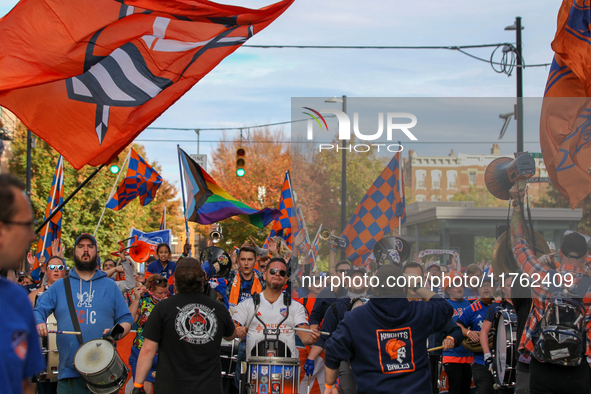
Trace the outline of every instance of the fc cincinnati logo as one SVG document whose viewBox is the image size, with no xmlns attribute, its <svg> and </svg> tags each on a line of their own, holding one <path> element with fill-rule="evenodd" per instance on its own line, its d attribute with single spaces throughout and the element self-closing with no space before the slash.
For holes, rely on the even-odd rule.
<svg viewBox="0 0 591 394">
<path fill-rule="evenodd" d="M 201 304 L 189 304 L 181 308 L 177 307 L 179 310 L 175 322 L 175 328 L 177 333 L 181 339 L 193 344 L 204 344 L 214 340 L 217 330 L 218 323 L 215 314 L 213 310 Z"/>
</svg>

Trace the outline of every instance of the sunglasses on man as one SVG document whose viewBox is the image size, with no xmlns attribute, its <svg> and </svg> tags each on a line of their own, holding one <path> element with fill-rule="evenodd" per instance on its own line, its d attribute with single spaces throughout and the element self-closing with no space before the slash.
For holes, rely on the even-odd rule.
<svg viewBox="0 0 591 394">
<path fill-rule="evenodd" d="M 276 275 L 277 273 L 282 277 L 286 277 L 287 273 L 286 270 L 280 270 L 276 268 L 271 268 L 269 271 L 270 274 L 272 275 Z"/>
</svg>

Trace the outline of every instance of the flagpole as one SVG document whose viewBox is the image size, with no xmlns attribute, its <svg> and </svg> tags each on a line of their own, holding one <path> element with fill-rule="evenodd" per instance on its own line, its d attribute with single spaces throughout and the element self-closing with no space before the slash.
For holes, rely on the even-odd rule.
<svg viewBox="0 0 591 394">
<path fill-rule="evenodd" d="M 58 188 L 58 186 L 60 182 L 60 178 L 61 178 L 63 182 L 63 158 L 60 154 L 60 156 L 58 160 L 58 175 L 61 171 L 61 176 L 62 177 L 56 178 L 56 185 L 55 185 L 51 200 L 52 204 L 52 206 L 55 201 L 55 199 Z M 43 238 L 43 242 L 41 250 L 41 254 L 37 260 L 38 262 L 40 257 L 44 255 L 45 248 L 47 236 L 49 229 L 49 225 L 47 225 L 46 228 L 45 234 L 41 236 Z M 60 161 L 62 161 L 61 168 L 60 170 Z M 37 250 L 35 254 L 39 253 Z M 63 188 L 63 184 L 62 182 L 62 186 Z"/>
<path fill-rule="evenodd" d="M 102 164 L 96 168 L 94 172 L 89 175 L 62 203 L 53 211 L 49 217 L 45 219 L 41 225 L 36 228 L 35 233 L 39 233 L 48 222 L 72 199 L 77 193 L 79 191 L 103 168 L 106 164 Z"/>
<path fill-rule="evenodd" d="M 119 179 L 128 161 L 129 157 L 130 157 L 131 149 L 130 149 L 123 163 L 115 181 L 113 185 L 112 189 L 103 209 L 100 217 L 94 232 L 93 237 L 95 237 L 107 207 L 106 207 L 109 201 L 112 197 L 114 194 L 116 188 L 119 183 Z"/>
<path fill-rule="evenodd" d="M 402 201 L 404 192 L 402 185 L 402 168 L 403 160 L 401 157 L 402 155 L 398 151 L 399 157 L 399 178 L 398 182 L 399 188 L 399 192 L 401 197 L 401 201 Z M 399 220 L 398 232 L 399 236 L 402 236 L 401 229 L 402 222 L 401 224 L 402 215 L 399 215 L 398 222 Z M 400 141 L 399 142 L 399 146 L 401 146 Z"/>
<path fill-rule="evenodd" d="M 181 160 L 181 152 L 180 145 L 177 145 L 178 154 L 179 160 L 179 164 L 180 178 L 182 195 L 184 214 L 185 223 L 186 231 L 186 243 L 190 242 L 189 241 L 189 233 L 188 222 L 186 216 L 186 205 L 184 188 L 183 175 Z"/>
</svg>

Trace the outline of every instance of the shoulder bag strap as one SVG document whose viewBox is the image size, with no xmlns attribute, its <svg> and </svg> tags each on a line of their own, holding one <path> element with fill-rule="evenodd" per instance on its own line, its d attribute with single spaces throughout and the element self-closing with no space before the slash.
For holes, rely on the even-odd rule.
<svg viewBox="0 0 591 394">
<path fill-rule="evenodd" d="M 573 291 L 573 293 L 578 296 L 577 297 L 583 299 L 588 289 L 591 285 L 591 277 L 586 275 L 583 275 L 577 286 Z"/>
<path fill-rule="evenodd" d="M 73 326 L 76 331 L 81 333 L 81 330 L 76 314 L 74 305 L 73 300 L 70 279 L 69 275 L 68 277 L 64 278 L 64 284 L 68 306 L 69 311 Z M 80 344 L 83 345 L 83 339 L 81 334 L 80 335 L 76 335 Z"/>
</svg>

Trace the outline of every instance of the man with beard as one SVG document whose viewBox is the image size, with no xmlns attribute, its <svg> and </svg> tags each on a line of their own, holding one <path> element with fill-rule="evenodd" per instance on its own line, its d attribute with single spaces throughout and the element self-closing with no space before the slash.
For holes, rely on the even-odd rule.
<svg viewBox="0 0 591 394">
<path fill-rule="evenodd" d="M 0 389 L 2 393 L 13 393 L 30 392 L 31 388 L 28 378 L 40 371 L 45 367 L 38 336 L 36 332 L 32 310 L 25 291 L 22 287 L 4 278 L 0 278 L 0 346 L 2 353 L 0 360 L 0 381 L 3 385 Z M 8 174 L 0 174 L 0 270 L 18 270 L 21 263 L 24 259 L 31 242 L 35 240 L 33 214 L 28 199 L 24 193 L 25 185 L 17 178 Z"/>
<path fill-rule="evenodd" d="M 82 343 L 101 338 L 111 330 L 117 324 L 123 328 L 123 333 L 118 339 L 126 335 L 131 330 L 132 318 L 125 301 L 115 282 L 109 279 L 103 271 L 97 270 L 97 244 L 95 238 L 87 233 L 83 233 L 76 239 L 73 256 L 76 267 L 70 271 L 68 278 L 57 280 L 39 300 L 34 311 L 38 331 L 41 336 L 47 336 L 46 318 L 54 312 L 60 331 L 76 331 L 68 305 L 64 281 L 69 279 L 76 317 L 80 327 Z M 80 346 L 79 337 L 72 335 L 57 335 L 57 345 L 59 353 L 58 380 L 58 394 L 75 393 L 90 393 L 83 379 L 77 371 L 74 365 L 74 359 L 76 352 Z"/>
<path fill-rule="evenodd" d="M 276 356 L 298 358 L 298 352 L 295 345 L 295 327 L 309 329 L 306 311 L 302 304 L 296 301 L 292 301 L 288 308 L 285 304 L 285 298 L 282 291 L 288 281 L 287 270 L 287 264 L 283 258 L 275 257 L 270 260 L 265 273 L 267 287 L 260 295 L 260 301 L 257 306 L 252 298 L 248 298 L 239 304 L 233 317 L 237 327 L 236 332 L 239 337 L 244 338 L 248 332 L 246 347 L 247 359 L 255 355 L 265 356 L 264 336 L 263 329 L 268 328 L 276 328 L 280 329 Z M 312 345 L 319 337 L 319 331 L 315 329 L 310 332 L 299 331 L 298 335 L 305 345 Z M 270 335 L 271 339 L 277 339 L 277 337 Z"/>
<path fill-rule="evenodd" d="M 457 323 L 460 327 L 464 336 L 469 338 L 476 345 L 480 344 L 480 334 L 488 308 L 493 303 L 493 288 L 490 279 L 482 279 L 480 283 L 479 292 L 480 299 L 471 304 L 470 308 L 464 309 L 462 315 L 457 319 Z M 477 394 L 494 394 L 493 383 L 494 385 L 493 376 L 485 365 L 484 356 L 484 352 L 474 352 L 474 362 L 472 366 L 472 377 L 475 384 Z"/>
</svg>

